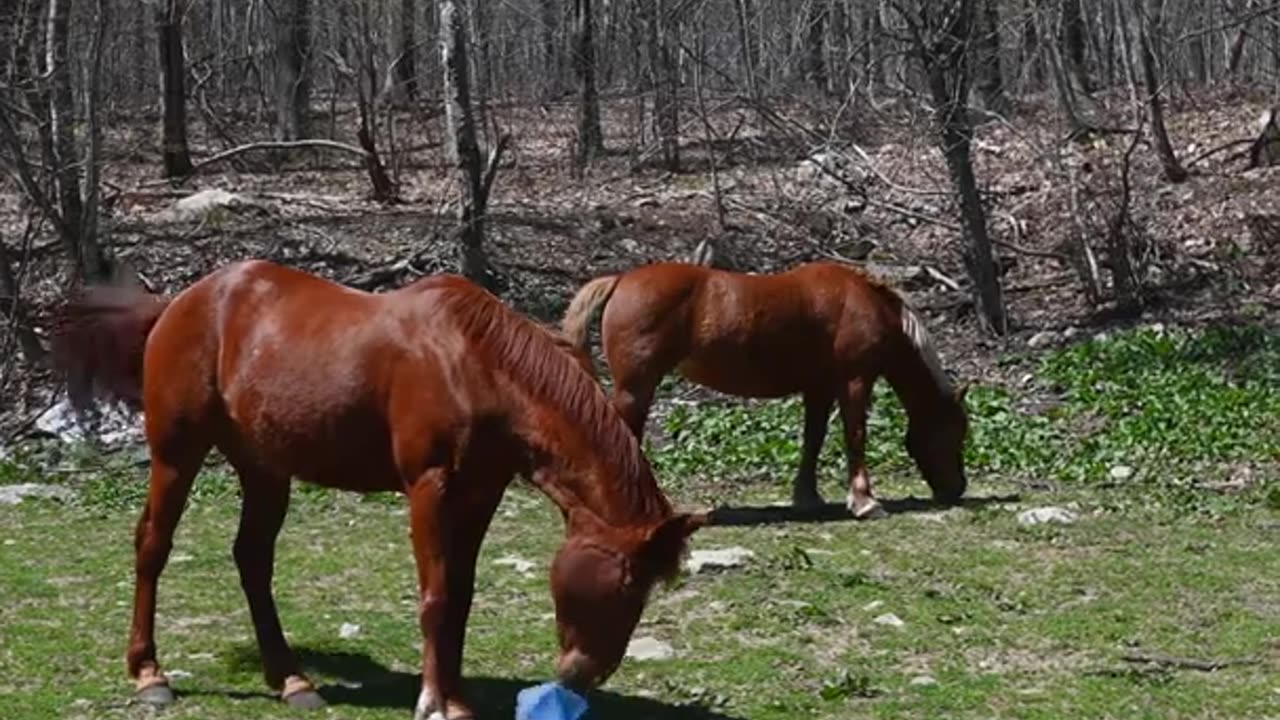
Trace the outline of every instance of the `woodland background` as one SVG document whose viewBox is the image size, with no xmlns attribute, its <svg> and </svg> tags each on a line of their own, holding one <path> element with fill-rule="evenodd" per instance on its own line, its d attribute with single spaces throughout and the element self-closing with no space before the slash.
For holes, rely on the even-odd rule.
<svg viewBox="0 0 1280 720">
<path fill-rule="evenodd" d="M 377 1 L 251 0 L 12 0 L 0 8 L 0 168 L 0 288 L 5 426 L 22 432 L 53 397 L 45 360 L 47 313 L 70 288 L 118 275 L 126 264 L 156 291 L 174 291 L 233 258 L 270 257 L 370 290 L 396 286 L 427 272 L 462 271 L 540 319 L 553 320 L 578 282 L 653 259 L 686 259 L 740 270 L 770 271 L 815 258 L 862 263 L 905 288 L 927 309 L 958 373 L 991 377 L 983 351 L 1027 341 L 1046 346 L 1083 328 L 1146 317 L 1209 318 L 1274 312 L 1277 301 L 1276 126 L 1269 109 L 1280 94 L 1280 5 L 1258 0 L 654 0 Z"/>
</svg>

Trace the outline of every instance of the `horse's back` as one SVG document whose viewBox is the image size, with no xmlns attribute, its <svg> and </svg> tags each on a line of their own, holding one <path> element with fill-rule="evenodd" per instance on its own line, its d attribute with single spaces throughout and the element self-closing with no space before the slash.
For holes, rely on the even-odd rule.
<svg viewBox="0 0 1280 720">
<path fill-rule="evenodd" d="M 452 423 L 464 390 L 447 384 L 466 365 L 463 345 L 444 317 L 430 311 L 430 299 L 421 296 L 434 286 L 424 283 L 413 292 L 364 293 L 303 272 L 264 261 L 250 261 L 223 268 L 194 284 L 174 300 L 172 330 L 158 341 L 157 355 L 176 349 L 164 364 L 184 397 L 185 413 L 202 417 L 217 436 L 216 443 L 235 460 L 280 475 L 288 475 L 328 486 L 383 490 L 400 487 L 393 450 L 394 434 L 390 406 L 397 394 L 412 394 L 419 406 L 432 408 L 436 424 Z M 402 408 L 399 421 L 416 423 L 416 431 L 428 432 L 431 419 L 409 417 Z"/>
<path fill-rule="evenodd" d="M 861 370 L 850 365 L 870 362 L 867 353 L 885 333 L 888 303 L 878 283 L 854 269 L 819 261 L 772 274 L 750 274 L 667 263 L 626 277 L 614 296 L 625 294 L 622 311 L 613 311 L 615 299 L 606 308 L 606 344 L 611 333 L 630 349 L 618 349 L 610 356 L 625 364 L 629 355 L 666 355 L 684 377 L 719 391 L 744 396 L 775 397 L 804 391 L 808 386 Z"/>
</svg>

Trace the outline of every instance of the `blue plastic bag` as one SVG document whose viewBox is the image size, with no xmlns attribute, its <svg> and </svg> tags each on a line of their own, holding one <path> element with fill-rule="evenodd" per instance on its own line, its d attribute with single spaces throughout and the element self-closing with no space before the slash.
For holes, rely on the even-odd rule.
<svg viewBox="0 0 1280 720">
<path fill-rule="evenodd" d="M 587 701 L 581 696 L 557 682 L 545 682 L 539 685 L 525 688 L 517 693 L 516 712 L 516 720 L 576 720 L 587 711 Z"/>
</svg>

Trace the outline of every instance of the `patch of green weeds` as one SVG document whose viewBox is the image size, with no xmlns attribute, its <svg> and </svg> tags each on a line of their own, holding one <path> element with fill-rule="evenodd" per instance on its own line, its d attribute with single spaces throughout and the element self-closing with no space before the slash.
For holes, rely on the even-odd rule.
<svg viewBox="0 0 1280 720">
<path fill-rule="evenodd" d="M 1211 514 L 1228 512 L 1241 504 L 1280 503 L 1275 474 L 1280 452 L 1280 338 L 1272 330 L 1252 325 L 1191 331 L 1142 329 L 1090 340 L 1047 354 L 1038 364 L 1037 376 L 1059 396 L 1060 403 L 1041 413 L 1021 410 L 1014 395 L 1005 388 L 977 384 L 969 393 L 970 433 L 965 462 L 972 475 L 1077 483 L 1118 482 L 1127 487 L 1143 487 L 1141 501 L 1149 506 L 1198 509 Z M 796 398 L 770 401 L 735 401 L 697 406 L 678 405 L 662 419 L 667 440 L 649 449 L 656 468 L 668 478 L 746 478 L 764 476 L 787 483 L 801 461 L 803 404 Z M 884 382 L 877 384 L 867 430 L 867 459 L 873 473 L 915 472 L 902 447 L 906 417 L 897 399 Z M 1201 485 L 1245 464 L 1261 464 L 1256 484 L 1241 494 L 1207 497 Z M 825 478 L 845 473 L 842 424 L 834 414 L 818 464 Z M 1119 494 L 1108 502 L 1136 502 Z"/>
</svg>

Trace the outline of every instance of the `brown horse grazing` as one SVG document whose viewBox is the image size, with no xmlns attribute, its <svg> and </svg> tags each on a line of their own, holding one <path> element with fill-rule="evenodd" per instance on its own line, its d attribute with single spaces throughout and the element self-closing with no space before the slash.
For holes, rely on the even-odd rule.
<svg viewBox="0 0 1280 720">
<path fill-rule="evenodd" d="M 852 267 L 819 261 L 773 275 L 749 275 L 678 263 L 658 263 L 591 280 L 576 293 L 562 320 L 562 333 L 581 348 L 587 348 L 589 317 L 603 304 L 601 331 L 604 355 L 613 379 L 612 400 L 637 436 L 641 437 L 655 390 L 662 378 L 674 369 L 686 379 L 723 393 L 767 399 L 801 393 L 805 407 L 802 457 L 791 498 L 796 507 L 811 508 L 824 504 L 816 486 L 816 466 L 833 404 L 839 404 L 844 427 L 850 482 L 847 506 L 857 519 L 882 516 L 885 512 L 873 495 L 864 461 L 865 423 L 873 382 L 884 375 L 900 398 L 910 419 L 905 445 L 938 501 L 956 503 L 967 487 L 962 455 L 968 427 L 963 388 L 955 391 L 941 367 L 924 325 L 900 294 Z"/>
<path fill-rule="evenodd" d="M 562 680 L 581 689 L 596 686 L 613 674 L 655 582 L 675 575 L 688 536 L 705 522 L 704 514 L 675 513 L 656 483 L 639 444 L 592 378 L 536 326 L 459 276 L 433 276 L 392 292 L 371 295 L 268 262 L 250 261 L 217 270 L 169 299 L 136 289 L 100 288 L 68 305 L 55 348 L 80 403 L 87 389 L 142 404 L 151 459 L 149 496 L 136 529 L 136 585 L 127 666 L 142 699 L 163 705 L 174 698 L 157 661 L 154 634 L 156 586 L 195 475 L 212 446 L 221 450 L 239 477 L 244 502 L 233 552 L 253 621 L 267 683 L 293 706 L 324 705 L 283 636 L 271 589 L 275 541 L 286 512 L 291 478 L 352 491 L 401 491 L 408 496 L 410 533 L 420 587 L 419 622 L 424 641 L 422 689 L 415 716 L 472 717 L 460 693 L 464 630 L 471 605 L 477 553 L 500 499 L 515 474 L 524 474 L 562 509 L 567 535 L 549 570 L 561 653 L 555 670 Z"/>
</svg>

